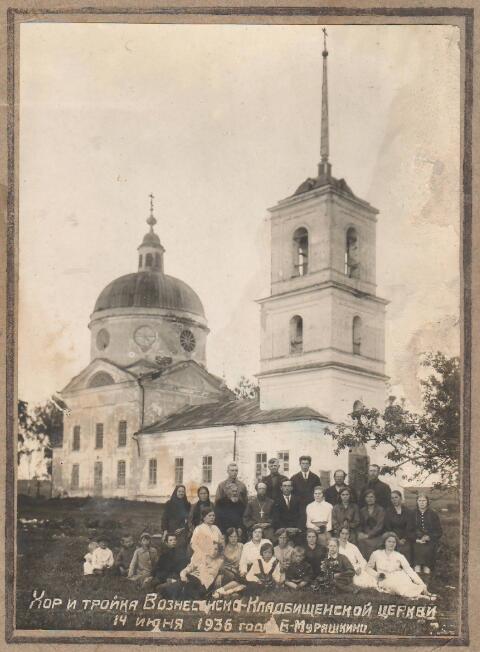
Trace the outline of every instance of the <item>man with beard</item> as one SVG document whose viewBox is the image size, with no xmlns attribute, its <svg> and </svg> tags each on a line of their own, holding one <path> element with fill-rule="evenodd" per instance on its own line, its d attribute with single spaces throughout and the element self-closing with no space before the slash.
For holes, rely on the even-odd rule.
<svg viewBox="0 0 480 652">
<path fill-rule="evenodd" d="M 273 540 L 273 509 L 274 501 L 266 495 L 267 487 L 265 483 L 261 481 L 256 484 L 256 496 L 249 499 L 244 513 L 243 522 L 249 534 L 254 524 L 260 524 L 263 529 L 264 538 Z"/>
<path fill-rule="evenodd" d="M 227 478 L 218 485 L 215 497 L 215 502 L 217 502 L 221 499 L 228 497 L 228 490 L 230 486 L 234 485 L 237 487 L 239 499 L 246 505 L 248 497 L 248 494 L 246 486 L 243 482 L 238 479 L 238 466 L 236 462 L 231 462 L 227 467 Z"/>
<path fill-rule="evenodd" d="M 271 458 L 268 462 L 269 474 L 262 477 L 262 481 L 266 484 L 267 488 L 266 495 L 275 502 L 282 494 L 281 488 L 282 482 L 289 478 L 279 473 L 280 464 L 278 458 Z"/>
<path fill-rule="evenodd" d="M 365 500 L 365 496 L 368 491 L 373 490 L 374 494 L 375 494 L 376 504 L 384 509 L 386 509 L 391 506 L 391 490 L 388 484 L 384 483 L 379 479 L 380 467 L 375 464 L 371 464 L 368 471 L 369 477 L 368 481 L 365 487 L 363 488 L 360 496 L 359 507 L 364 507 L 366 503 Z"/>
<path fill-rule="evenodd" d="M 244 528 L 243 517 L 245 510 L 245 505 L 240 499 L 238 487 L 235 485 L 230 485 L 227 489 L 228 493 L 225 497 L 218 499 L 215 504 L 215 520 L 218 527 L 224 536 L 229 528 L 233 527 L 238 533 L 240 540 L 244 541 Z"/>
</svg>

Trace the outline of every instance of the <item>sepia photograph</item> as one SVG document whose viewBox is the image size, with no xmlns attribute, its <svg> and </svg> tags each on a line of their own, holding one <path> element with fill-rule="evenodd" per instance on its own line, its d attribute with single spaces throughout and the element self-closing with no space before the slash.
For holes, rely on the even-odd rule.
<svg viewBox="0 0 480 652">
<path fill-rule="evenodd" d="M 466 641 L 465 534 L 468 449 L 463 407 L 466 350 L 464 315 L 464 137 L 465 31 L 460 21 L 345 22 L 317 17 L 311 23 L 145 20 L 83 22 L 66 17 L 60 20 L 20 20 L 16 27 L 16 81 L 18 232 L 16 439 L 12 443 L 15 502 L 12 640 L 68 640 L 94 633 L 103 641 L 172 642 L 370 643 L 443 645 L 445 641 Z"/>
</svg>

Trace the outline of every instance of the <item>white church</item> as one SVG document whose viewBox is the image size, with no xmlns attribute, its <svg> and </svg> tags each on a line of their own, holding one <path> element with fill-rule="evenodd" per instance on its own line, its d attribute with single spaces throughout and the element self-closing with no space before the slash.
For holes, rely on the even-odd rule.
<svg viewBox="0 0 480 652">
<path fill-rule="evenodd" d="M 190 497 L 204 483 L 214 494 L 217 484 L 226 477 L 227 462 L 237 460 L 240 476 L 252 492 L 258 476 L 265 473 L 267 460 L 274 456 L 281 460 L 281 472 L 290 475 L 297 471 L 300 454 L 312 455 L 312 470 L 320 475 L 323 486 L 333 483 L 333 471 L 339 467 L 348 471 L 350 485 L 363 484 L 368 458 L 367 451 L 355 449 L 335 456 L 333 440 L 323 431 L 337 422 L 346 420 L 358 405 L 383 408 L 386 394 L 385 355 L 385 300 L 376 295 L 376 226 L 378 210 L 355 195 L 344 180 L 333 177 L 329 160 L 327 50 L 324 44 L 322 93 L 321 156 L 317 177 L 306 179 L 295 192 L 270 209 L 271 241 L 271 295 L 259 300 L 261 337 L 259 381 L 260 399 L 237 399 L 221 379 L 208 372 L 206 361 L 207 320 L 200 297 L 185 282 L 164 273 L 165 250 L 153 228 L 156 223 L 151 202 L 148 231 L 138 249 L 138 271 L 116 279 L 100 292 L 90 319 L 91 361 L 60 393 L 70 411 L 65 417 L 63 441 L 53 451 L 53 495 L 121 497 L 142 500 L 164 501 L 179 482 L 185 484 Z"/>
</svg>

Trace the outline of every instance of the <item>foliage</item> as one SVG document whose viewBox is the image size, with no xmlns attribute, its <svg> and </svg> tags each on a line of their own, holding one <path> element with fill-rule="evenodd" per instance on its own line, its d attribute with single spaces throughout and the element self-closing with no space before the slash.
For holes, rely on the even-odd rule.
<svg viewBox="0 0 480 652">
<path fill-rule="evenodd" d="M 242 375 L 240 379 L 237 384 L 233 390 L 237 399 L 239 400 L 244 399 L 259 399 L 259 386 L 253 381 Z"/>
<path fill-rule="evenodd" d="M 18 400 L 18 432 L 17 461 L 19 465 L 23 458 L 27 459 L 29 466 L 34 462 L 33 477 L 39 479 L 51 473 L 52 445 L 61 439 L 63 428 L 63 414 L 54 401 L 49 400 L 44 404 L 35 406 L 32 413 L 28 410 L 28 402 Z"/>
<path fill-rule="evenodd" d="M 351 414 L 351 423 L 339 423 L 334 430 L 326 430 L 336 442 L 336 455 L 342 450 L 365 444 L 369 445 L 371 449 L 376 449 L 380 446 L 385 449 L 385 462 L 383 473 L 392 474 L 400 470 L 404 473 L 403 479 L 424 481 L 431 476 L 435 476 L 435 485 L 458 486 L 460 439 L 460 366 L 458 357 L 447 358 L 444 354 L 437 352 L 423 355 L 422 366 L 431 370 L 426 379 L 421 381 L 423 404 L 423 414 L 414 413 L 406 408 L 404 399 L 399 401 L 393 396 L 389 397 L 388 404 L 383 413 L 374 408 L 362 407 Z"/>
</svg>

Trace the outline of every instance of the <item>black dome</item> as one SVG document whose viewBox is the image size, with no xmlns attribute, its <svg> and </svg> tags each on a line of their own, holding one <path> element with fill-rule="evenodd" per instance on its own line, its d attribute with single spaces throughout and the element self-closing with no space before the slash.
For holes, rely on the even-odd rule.
<svg viewBox="0 0 480 652">
<path fill-rule="evenodd" d="M 174 277 L 159 272 L 149 271 L 143 271 L 122 276 L 105 287 L 96 301 L 94 312 L 118 308 L 158 308 L 187 311 L 205 317 L 203 305 L 195 291 L 182 281 Z"/>
</svg>

